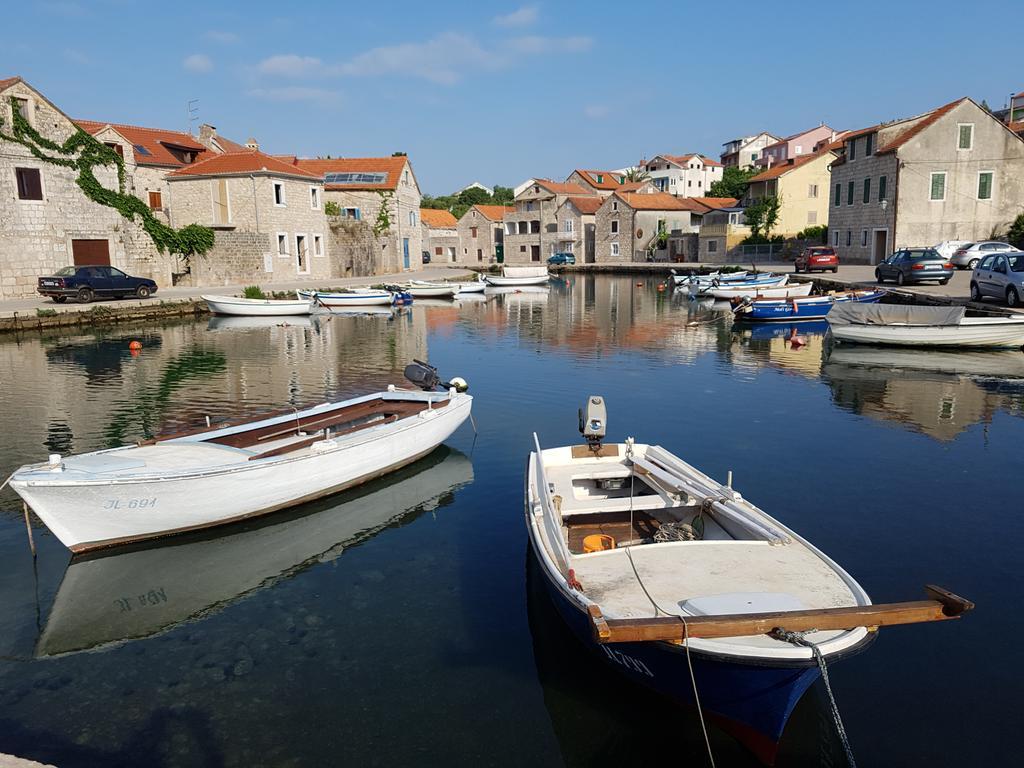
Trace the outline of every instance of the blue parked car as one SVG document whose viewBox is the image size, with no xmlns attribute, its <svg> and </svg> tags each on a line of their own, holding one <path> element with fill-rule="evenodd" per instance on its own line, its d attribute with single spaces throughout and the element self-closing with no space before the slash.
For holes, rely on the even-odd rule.
<svg viewBox="0 0 1024 768">
<path fill-rule="evenodd" d="M 52 275 L 38 278 L 37 293 L 52 298 L 57 303 L 63 303 L 70 297 L 76 298 L 79 302 L 87 303 L 98 297 L 119 299 L 130 295 L 145 300 L 157 291 L 157 284 L 151 279 L 130 276 L 118 269 L 107 265 L 71 266 L 62 268 Z"/>
<path fill-rule="evenodd" d="M 573 253 L 561 252 L 552 255 L 548 260 L 548 265 L 575 265 L 575 256 Z"/>
</svg>

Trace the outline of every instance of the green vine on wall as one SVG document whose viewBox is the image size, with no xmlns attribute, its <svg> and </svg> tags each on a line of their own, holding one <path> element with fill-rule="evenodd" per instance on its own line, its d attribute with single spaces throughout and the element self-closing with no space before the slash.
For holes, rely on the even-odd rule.
<svg viewBox="0 0 1024 768">
<path fill-rule="evenodd" d="M 375 236 L 379 237 L 390 232 L 391 224 L 389 205 L 394 193 L 392 190 L 378 190 L 378 194 L 381 199 L 380 208 L 379 208 L 373 230 Z"/>
<path fill-rule="evenodd" d="M 207 253 L 214 246 L 214 234 L 212 229 L 195 223 L 176 230 L 157 219 L 147 204 L 138 198 L 125 192 L 125 168 L 123 159 L 112 149 L 79 128 L 61 145 L 40 135 L 21 114 L 12 96 L 10 100 L 13 116 L 12 133 L 3 131 L 4 121 L 0 116 L 0 138 L 25 146 L 36 158 L 51 164 L 78 170 L 77 184 L 89 199 L 101 205 L 115 209 L 126 219 L 133 222 L 136 216 L 158 250 L 181 256 L 187 263 L 192 255 Z M 112 166 L 117 168 L 118 190 L 114 191 L 102 186 L 93 173 L 95 166 Z M 60 155 L 47 154 L 44 150 Z"/>
</svg>

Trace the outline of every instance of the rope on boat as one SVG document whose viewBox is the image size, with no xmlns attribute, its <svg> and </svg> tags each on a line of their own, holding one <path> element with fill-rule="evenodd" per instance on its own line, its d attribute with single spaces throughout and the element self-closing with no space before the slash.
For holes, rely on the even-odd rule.
<svg viewBox="0 0 1024 768">
<path fill-rule="evenodd" d="M 779 628 L 775 628 L 769 635 L 775 639 L 811 649 L 813 655 L 818 665 L 826 690 L 830 704 L 831 713 L 846 756 L 847 762 L 850 768 L 856 768 L 856 763 L 853 753 L 829 680 L 826 662 L 816 643 L 806 639 L 806 635 L 816 632 L 816 628 L 801 632 L 794 632 Z"/>
</svg>

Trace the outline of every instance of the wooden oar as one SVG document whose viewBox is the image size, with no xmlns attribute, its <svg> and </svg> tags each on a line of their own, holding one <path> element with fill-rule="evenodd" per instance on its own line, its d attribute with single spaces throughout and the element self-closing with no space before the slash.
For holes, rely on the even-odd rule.
<svg viewBox="0 0 1024 768">
<path fill-rule="evenodd" d="M 974 603 L 934 585 L 926 585 L 925 590 L 930 599 L 924 600 L 837 608 L 761 613 L 717 615 L 686 617 L 686 628 L 679 616 L 636 619 L 609 619 L 604 617 L 599 606 L 591 604 L 589 611 L 594 639 L 600 644 L 630 642 L 668 641 L 681 642 L 686 638 L 710 638 L 733 637 L 767 634 L 777 628 L 798 632 L 810 630 L 847 630 L 859 627 L 874 629 L 878 627 L 955 619 L 965 612 L 974 609 Z"/>
</svg>

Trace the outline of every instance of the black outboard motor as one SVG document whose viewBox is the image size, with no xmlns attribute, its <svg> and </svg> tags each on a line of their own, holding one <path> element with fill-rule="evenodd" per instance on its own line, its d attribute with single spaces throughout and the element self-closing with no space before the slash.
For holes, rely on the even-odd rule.
<svg viewBox="0 0 1024 768">
<path fill-rule="evenodd" d="M 449 382 L 441 381 L 436 368 L 422 361 L 414 359 L 413 363 L 406 366 L 404 370 L 404 377 L 416 386 L 426 391 L 433 391 L 439 388 L 445 389 L 454 388 L 459 392 L 466 392 L 469 387 L 465 380 L 459 377 L 455 377 Z"/>
</svg>

